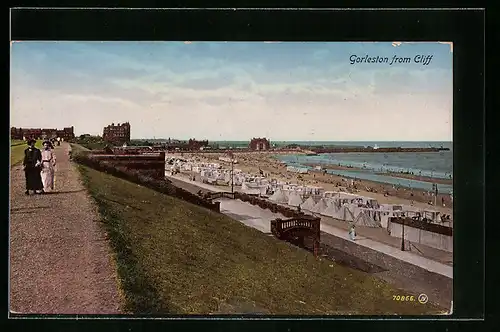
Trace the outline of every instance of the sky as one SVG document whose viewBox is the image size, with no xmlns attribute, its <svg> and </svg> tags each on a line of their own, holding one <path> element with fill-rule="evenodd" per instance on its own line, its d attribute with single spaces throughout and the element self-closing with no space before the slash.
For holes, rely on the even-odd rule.
<svg viewBox="0 0 500 332">
<path fill-rule="evenodd" d="M 12 42 L 10 80 L 11 88 L 11 127 L 50 128 L 75 127 L 75 134 L 102 135 L 103 126 L 129 121 L 131 125 L 131 138 L 160 138 L 224 140 L 249 140 L 254 137 L 266 137 L 272 140 L 365 141 L 452 141 L 452 75 L 452 45 L 442 43 L 250 42 Z M 388 57 L 387 63 L 351 63 L 351 58 Z M 417 55 L 433 56 L 428 64 L 414 61 Z M 410 58 L 410 63 L 391 63 L 393 56 Z"/>
</svg>

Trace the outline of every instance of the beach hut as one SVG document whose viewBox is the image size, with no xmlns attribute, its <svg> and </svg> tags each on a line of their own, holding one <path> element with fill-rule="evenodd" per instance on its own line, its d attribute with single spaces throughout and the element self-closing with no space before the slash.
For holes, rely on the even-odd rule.
<svg viewBox="0 0 500 332">
<path fill-rule="evenodd" d="M 339 218 L 342 220 L 348 222 L 354 222 L 356 219 L 352 211 L 347 204 L 340 207 L 340 216 L 343 218 Z"/>
<path fill-rule="evenodd" d="M 339 201 L 335 200 L 329 200 L 325 199 L 328 203 L 327 202 L 327 207 L 322 214 L 333 218 L 340 219 L 342 220 L 343 216 L 341 212 L 341 207 Z"/>
<path fill-rule="evenodd" d="M 432 210 L 423 210 L 421 216 L 433 221 L 434 222 L 440 221 L 439 220 L 440 212 Z"/>
<path fill-rule="evenodd" d="M 286 195 L 281 189 L 277 189 L 274 193 L 269 199 L 277 203 L 283 204 L 288 202 L 288 199 Z"/>
<path fill-rule="evenodd" d="M 316 203 L 313 197 L 311 196 L 308 197 L 301 206 L 301 209 L 307 211 L 311 211 L 313 210 Z"/>
<path fill-rule="evenodd" d="M 377 220 L 377 213 L 380 213 L 380 211 L 373 209 L 362 209 L 358 214 L 356 217 L 354 222 L 356 225 L 370 227 L 382 227 L 381 223 L 380 222 L 378 218 Z"/>
<path fill-rule="evenodd" d="M 303 202 L 303 201 L 299 193 L 292 191 L 291 190 L 289 197 L 288 203 L 286 203 L 290 206 L 292 206 L 296 207 L 302 204 Z"/>
<path fill-rule="evenodd" d="M 241 188 L 242 192 L 246 192 L 250 189 L 248 185 L 248 182 L 244 181 L 241 186 Z"/>
<path fill-rule="evenodd" d="M 326 191 L 324 192 L 323 193 L 323 197 L 326 198 L 330 198 L 337 197 L 339 196 L 339 192 L 331 191 Z"/>
<path fill-rule="evenodd" d="M 320 214 L 324 214 L 323 213 L 326 209 L 328 206 L 327 201 L 323 198 L 321 198 L 315 205 L 311 211 L 312 212 Z"/>
</svg>

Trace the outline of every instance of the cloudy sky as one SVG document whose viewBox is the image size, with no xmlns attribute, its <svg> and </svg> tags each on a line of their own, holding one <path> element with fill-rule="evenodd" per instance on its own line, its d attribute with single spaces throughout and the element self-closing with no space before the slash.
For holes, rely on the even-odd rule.
<svg viewBox="0 0 500 332">
<path fill-rule="evenodd" d="M 450 45 L 435 43 L 404 43 L 396 47 L 391 43 L 351 43 L 173 42 L 13 42 L 11 49 L 11 127 L 62 127 L 74 125 L 76 134 L 102 134 L 102 128 L 109 124 L 130 121 L 132 138 L 164 138 L 224 140 L 246 140 L 264 135 L 272 140 L 307 140 L 448 141 L 452 140 L 452 50 Z M 410 57 L 412 62 L 403 64 L 375 63 L 350 64 L 352 55 L 375 57 Z M 413 62 L 416 55 L 433 56 L 429 65 Z"/>
</svg>

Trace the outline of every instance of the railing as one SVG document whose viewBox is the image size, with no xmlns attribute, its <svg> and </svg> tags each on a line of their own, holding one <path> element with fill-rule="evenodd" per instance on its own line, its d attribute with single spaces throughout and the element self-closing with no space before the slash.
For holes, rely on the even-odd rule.
<svg viewBox="0 0 500 332">
<path fill-rule="evenodd" d="M 287 240 L 291 242 L 293 230 L 299 230 L 300 244 L 304 245 L 304 238 L 308 236 L 313 238 L 313 251 L 316 258 L 317 256 L 320 244 L 320 224 L 321 218 L 307 215 L 302 212 L 269 201 L 258 197 L 239 192 L 218 192 L 214 193 L 208 193 L 203 196 L 210 201 L 215 199 L 224 197 L 234 199 L 238 199 L 244 202 L 247 202 L 255 206 L 258 206 L 263 209 L 268 209 L 275 213 L 279 213 L 289 218 L 284 220 L 280 219 L 271 220 L 271 233 L 279 239 L 283 240 Z M 301 232 L 301 230 L 305 230 L 307 232 Z"/>
<path fill-rule="evenodd" d="M 271 221 L 271 228 L 274 229 L 277 234 L 282 234 L 290 229 L 295 228 L 305 228 L 310 230 L 318 235 L 320 234 L 320 218 L 314 217 L 309 218 L 295 218 L 283 220 L 281 219 L 276 219 Z"/>
<path fill-rule="evenodd" d="M 210 192 L 212 193 L 207 193 L 207 198 L 211 200 L 222 198 L 226 198 L 235 199 L 235 195 L 233 191 L 233 193 L 227 192 Z"/>
<path fill-rule="evenodd" d="M 320 224 L 321 218 L 313 217 L 309 216 L 305 216 L 302 218 L 295 218 L 283 220 L 281 219 L 276 219 L 271 221 L 271 233 L 279 239 L 284 240 L 290 240 L 292 236 L 286 235 L 292 232 L 291 231 L 296 229 L 299 230 L 301 229 L 310 231 L 310 235 L 312 235 L 313 239 L 313 250 L 316 257 L 317 255 L 320 243 Z M 303 232 L 301 235 L 301 242 L 303 243 L 306 236 Z"/>
</svg>

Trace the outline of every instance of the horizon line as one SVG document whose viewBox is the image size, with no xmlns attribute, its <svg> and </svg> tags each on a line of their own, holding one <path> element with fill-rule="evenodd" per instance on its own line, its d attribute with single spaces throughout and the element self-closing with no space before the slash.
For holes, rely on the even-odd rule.
<svg viewBox="0 0 500 332">
<path fill-rule="evenodd" d="M 270 139 L 266 137 L 260 137 L 263 138 L 267 138 L 271 142 L 447 142 L 452 143 L 452 140 L 326 140 L 296 139 L 291 140 L 283 139 Z M 221 140 L 205 139 L 207 138 L 202 139 L 198 139 L 194 138 L 195 140 L 202 141 L 207 140 L 210 142 L 250 142 L 251 139 L 225 139 Z M 168 138 L 153 138 L 131 138 L 131 140 L 168 140 Z M 185 139 L 178 138 L 174 138 L 170 137 L 171 141 L 172 140 L 188 141 L 189 139 L 193 139 L 193 137 Z"/>
</svg>

